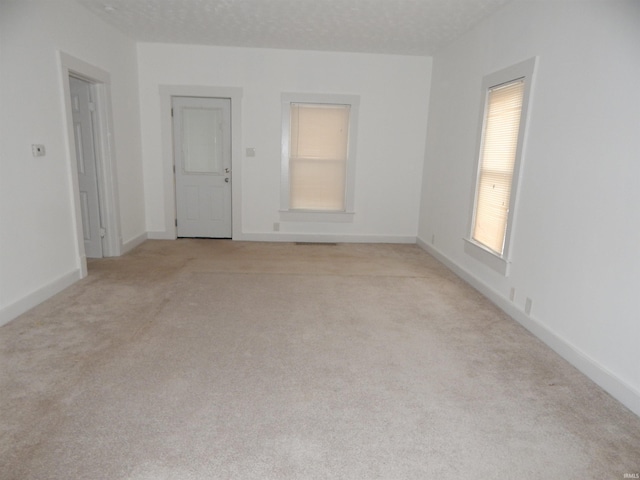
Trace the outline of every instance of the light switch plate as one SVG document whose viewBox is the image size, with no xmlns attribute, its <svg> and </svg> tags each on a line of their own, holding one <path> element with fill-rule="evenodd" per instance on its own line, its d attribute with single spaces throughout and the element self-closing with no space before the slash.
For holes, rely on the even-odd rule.
<svg viewBox="0 0 640 480">
<path fill-rule="evenodd" d="M 249 157 L 255 157 L 256 151 L 254 147 L 249 147 L 247 148 L 246 149 L 246 156 Z"/>
</svg>

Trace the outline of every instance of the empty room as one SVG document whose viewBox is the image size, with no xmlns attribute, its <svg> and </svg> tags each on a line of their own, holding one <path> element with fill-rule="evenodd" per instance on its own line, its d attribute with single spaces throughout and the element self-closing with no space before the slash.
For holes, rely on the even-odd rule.
<svg viewBox="0 0 640 480">
<path fill-rule="evenodd" d="M 625 0 L 0 0 L 0 480 L 85 479 L 566 479 L 640 479 L 640 199 L 640 1 Z"/>
</svg>

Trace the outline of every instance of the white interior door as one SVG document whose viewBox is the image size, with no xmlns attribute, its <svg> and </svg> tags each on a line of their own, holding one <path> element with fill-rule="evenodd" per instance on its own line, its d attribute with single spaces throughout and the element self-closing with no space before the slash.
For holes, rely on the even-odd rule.
<svg viewBox="0 0 640 480">
<path fill-rule="evenodd" d="M 231 158 L 230 99 L 186 97 L 172 97 L 177 221 L 177 237 L 232 238 L 231 216 Z"/>
<path fill-rule="evenodd" d="M 69 77 L 72 111 L 72 115 L 79 184 L 80 202 L 85 251 L 85 255 L 90 258 L 103 258 L 102 231 L 97 176 L 96 154 L 94 140 L 93 118 L 94 104 L 91 97 L 91 85 L 86 81 L 73 77 Z"/>
</svg>

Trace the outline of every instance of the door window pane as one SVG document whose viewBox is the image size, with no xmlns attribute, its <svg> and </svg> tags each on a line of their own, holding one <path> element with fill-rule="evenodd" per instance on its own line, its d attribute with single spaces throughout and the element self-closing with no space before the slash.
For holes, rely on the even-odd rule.
<svg viewBox="0 0 640 480">
<path fill-rule="evenodd" d="M 192 108 L 186 106 L 183 110 L 183 135 L 184 163 L 183 168 L 185 173 L 222 173 L 223 167 L 223 133 L 222 129 L 223 113 L 221 109 Z"/>
</svg>

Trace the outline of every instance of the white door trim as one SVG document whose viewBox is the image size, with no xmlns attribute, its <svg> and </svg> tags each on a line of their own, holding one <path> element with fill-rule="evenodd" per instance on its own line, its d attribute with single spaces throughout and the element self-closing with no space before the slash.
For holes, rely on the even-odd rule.
<svg viewBox="0 0 640 480">
<path fill-rule="evenodd" d="M 122 250 L 115 152 L 113 137 L 113 122 L 111 106 L 111 82 L 109 73 L 59 50 L 59 59 L 63 105 L 67 134 L 68 171 L 71 184 L 76 235 L 75 234 L 78 265 L 84 278 L 87 274 L 86 254 L 85 256 L 77 172 L 77 162 L 75 150 L 69 81 L 69 75 L 81 78 L 92 84 L 96 97 L 96 159 L 100 196 L 100 205 L 102 220 L 106 233 L 103 243 L 103 256 L 119 256 Z"/>
<path fill-rule="evenodd" d="M 232 194 L 232 239 L 240 239 L 241 233 L 242 191 L 241 144 L 241 101 L 243 93 L 242 88 L 232 87 L 224 87 L 161 85 L 159 89 L 160 95 L 161 131 L 162 142 L 165 232 L 149 232 L 149 238 L 177 239 L 177 230 L 175 226 L 176 214 L 176 198 L 173 166 L 174 166 L 172 121 L 171 114 L 171 100 L 173 96 L 188 97 L 230 98 L 231 102 L 231 170 L 234 176 Z"/>
</svg>

